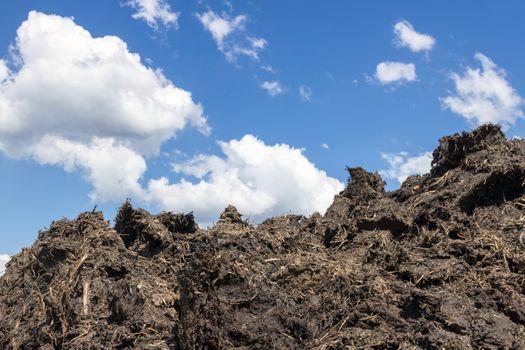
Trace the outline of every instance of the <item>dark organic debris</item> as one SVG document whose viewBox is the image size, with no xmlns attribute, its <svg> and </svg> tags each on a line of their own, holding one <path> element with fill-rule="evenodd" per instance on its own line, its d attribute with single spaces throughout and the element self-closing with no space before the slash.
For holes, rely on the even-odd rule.
<svg viewBox="0 0 525 350">
<path fill-rule="evenodd" d="M 433 349 L 525 349 L 525 140 L 506 140 L 499 128 L 488 124 L 473 131 L 442 138 L 434 154 L 432 171 L 428 175 L 410 177 L 396 192 L 385 192 L 381 177 L 359 168 L 349 168 L 350 178 L 347 188 L 338 195 L 325 215 L 314 214 L 310 217 L 291 215 L 272 218 L 255 227 L 247 223 L 233 206 L 227 207 L 215 226 L 208 230 L 198 229 L 192 214 L 161 213 L 155 216 L 126 202 L 121 206 L 113 229 L 99 212 L 82 213 L 76 220 L 58 220 L 40 234 L 34 245 L 13 257 L 0 281 L 0 348 L 5 349 Z"/>
<path fill-rule="evenodd" d="M 224 224 L 230 223 L 233 224 L 242 224 L 243 220 L 241 219 L 241 215 L 234 206 L 230 205 L 229 205 L 220 216 L 220 218 L 219 223 Z"/>
</svg>

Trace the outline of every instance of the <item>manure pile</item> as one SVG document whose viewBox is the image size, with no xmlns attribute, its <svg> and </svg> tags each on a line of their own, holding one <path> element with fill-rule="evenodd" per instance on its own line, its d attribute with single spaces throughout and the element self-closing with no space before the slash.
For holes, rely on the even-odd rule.
<svg viewBox="0 0 525 350">
<path fill-rule="evenodd" d="M 507 140 L 498 127 L 487 124 L 471 132 L 442 138 L 433 154 L 433 166 L 429 175 L 409 177 L 398 191 L 386 192 L 380 175 L 349 167 L 350 178 L 347 188 L 336 196 L 333 204 L 324 215 L 316 214 L 309 217 L 290 215 L 272 218 L 255 227 L 244 221 L 234 207 L 227 208 L 213 229 L 199 230 L 192 215 L 165 213 L 154 215 L 124 202 L 112 228 L 100 212 L 86 212 L 74 220 L 58 220 L 40 234 L 35 244 L 13 257 L 0 281 L 0 349 L 434 349 L 525 349 L 525 140 Z"/>
</svg>

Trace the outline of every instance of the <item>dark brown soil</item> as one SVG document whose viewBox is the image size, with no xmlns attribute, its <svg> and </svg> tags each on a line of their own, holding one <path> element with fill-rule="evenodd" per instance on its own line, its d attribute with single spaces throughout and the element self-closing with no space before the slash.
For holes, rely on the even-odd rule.
<svg viewBox="0 0 525 350">
<path fill-rule="evenodd" d="M 191 215 L 164 213 L 155 216 L 124 203 L 112 228 L 100 212 L 81 214 L 76 220 L 59 220 L 41 234 L 34 245 L 13 257 L 0 281 L 0 349 L 428 349 L 525 349 L 525 140 L 507 140 L 498 127 L 487 125 L 470 132 L 442 138 L 434 154 L 432 173 L 408 178 L 398 191 L 385 192 L 381 177 L 360 168 L 349 168 L 350 181 L 324 215 L 316 214 L 309 217 L 290 215 L 272 218 L 255 227 L 245 222 L 233 207 L 229 207 L 211 230 L 199 230 Z"/>
</svg>

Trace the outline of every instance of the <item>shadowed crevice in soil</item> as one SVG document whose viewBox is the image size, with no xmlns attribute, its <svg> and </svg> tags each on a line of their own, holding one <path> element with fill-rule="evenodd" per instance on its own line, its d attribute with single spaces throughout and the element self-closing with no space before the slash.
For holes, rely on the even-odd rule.
<svg viewBox="0 0 525 350">
<path fill-rule="evenodd" d="M 214 228 L 199 230 L 192 215 L 163 212 L 155 216 L 125 201 L 117 215 L 115 227 L 111 227 L 100 212 L 84 213 L 74 220 L 58 220 L 40 234 L 34 245 L 13 257 L 0 281 L 0 348 L 8 349 L 361 349 L 525 349 L 525 140 L 507 140 L 498 126 L 486 125 L 471 132 L 444 137 L 435 152 L 431 173 L 408 178 L 397 192 L 385 192 L 382 177 L 358 167 L 349 168 L 349 183 L 323 215 L 317 213 L 308 217 L 292 215 L 271 218 L 256 226 L 245 221 L 234 206 L 227 207 Z"/>
</svg>

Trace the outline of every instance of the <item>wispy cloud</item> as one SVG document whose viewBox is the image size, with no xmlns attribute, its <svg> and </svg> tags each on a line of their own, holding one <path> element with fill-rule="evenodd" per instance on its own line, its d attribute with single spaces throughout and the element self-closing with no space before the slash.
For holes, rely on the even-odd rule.
<svg viewBox="0 0 525 350">
<path fill-rule="evenodd" d="M 270 96 L 276 96 L 284 93 L 286 89 L 284 89 L 279 81 L 265 81 L 260 84 L 261 88 L 267 91 Z"/>
<path fill-rule="evenodd" d="M 152 28 L 156 30 L 172 27 L 176 29 L 178 28 L 178 21 L 179 13 L 172 11 L 169 4 L 166 0 L 128 0 L 125 4 L 135 9 L 137 11 L 132 15 L 133 18 L 143 20 Z"/>
<path fill-rule="evenodd" d="M 326 143 L 322 143 L 321 146 L 323 149 L 328 150 L 330 149 L 330 146 Z"/>
<path fill-rule="evenodd" d="M 415 31 L 413 27 L 409 22 L 405 20 L 401 20 L 394 25 L 395 43 L 396 45 L 409 48 L 412 52 L 427 51 L 432 49 L 436 42 L 436 40 L 431 36 L 427 34 L 422 34 Z"/>
<path fill-rule="evenodd" d="M 271 66 L 269 65 L 262 65 L 260 68 L 265 71 L 271 73 L 275 74 L 276 73 L 278 72 Z"/>
<path fill-rule="evenodd" d="M 259 53 L 266 48 L 268 44 L 265 39 L 256 37 L 248 33 L 245 26 L 248 18 L 246 15 L 239 15 L 231 18 L 227 13 L 218 14 L 210 10 L 203 13 L 197 13 L 196 16 L 207 31 L 210 32 L 218 48 L 225 56 L 228 62 L 235 63 L 240 56 L 245 56 L 257 61 L 259 60 Z"/>
<path fill-rule="evenodd" d="M 302 100 L 308 102 L 310 102 L 312 99 L 313 92 L 310 86 L 302 85 L 299 88 L 299 94 Z"/>
</svg>

